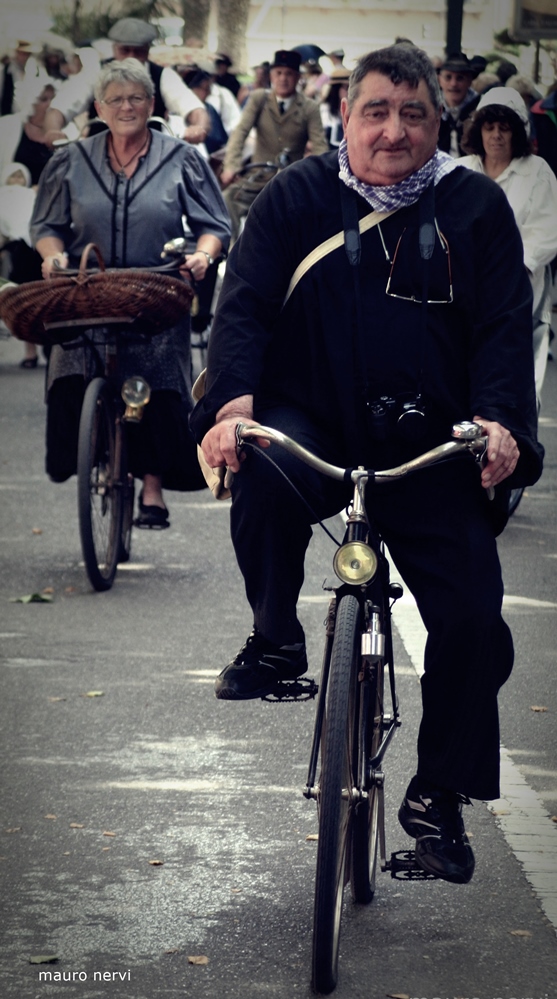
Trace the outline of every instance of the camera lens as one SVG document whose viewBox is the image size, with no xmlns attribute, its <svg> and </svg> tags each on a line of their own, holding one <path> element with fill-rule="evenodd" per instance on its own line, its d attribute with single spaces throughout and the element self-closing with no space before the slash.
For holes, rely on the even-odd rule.
<svg viewBox="0 0 557 999">
<path fill-rule="evenodd" d="M 397 422 L 397 432 L 399 436 L 408 441 L 418 441 L 425 435 L 427 427 L 427 420 L 420 400 L 412 400 L 404 403 L 401 407 L 401 412 Z"/>
</svg>

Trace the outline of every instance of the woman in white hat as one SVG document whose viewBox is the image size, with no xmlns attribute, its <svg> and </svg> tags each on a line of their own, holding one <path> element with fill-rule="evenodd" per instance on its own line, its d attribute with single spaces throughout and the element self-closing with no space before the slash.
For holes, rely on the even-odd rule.
<svg viewBox="0 0 557 999">
<path fill-rule="evenodd" d="M 347 97 L 350 71 L 344 67 L 335 67 L 330 74 L 329 83 L 324 90 L 323 98 L 319 106 L 324 132 L 330 149 L 337 148 L 342 141 L 344 134 L 340 110 L 342 99 Z"/>
<path fill-rule="evenodd" d="M 466 126 L 462 145 L 468 155 L 459 159 L 459 164 L 491 177 L 505 192 L 514 213 L 524 243 L 524 261 L 533 287 L 533 322 L 535 377 L 539 405 L 547 361 L 551 315 L 551 272 L 549 264 L 557 254 L 557 180 L 545 160 L 531 153 L 528 110 L 521 95 L 509 87 L 494 87 L 483 95 L 474 114 Z"/>
</svg>

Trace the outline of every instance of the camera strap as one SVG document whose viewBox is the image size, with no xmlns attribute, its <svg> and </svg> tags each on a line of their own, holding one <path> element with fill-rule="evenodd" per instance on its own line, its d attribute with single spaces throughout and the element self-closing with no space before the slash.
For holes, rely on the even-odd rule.
<svg viewBox="0 0 557 999">
<path fill-rule="evenodd" d="M 368 398 L 369 387 L 364 352 L 362 348 L 363 338 L 363 316 L 359 266 L 361 257 L 361 241 L 357 200 L 358 196 L 341 181 L 339 180 L 345 251 L 352 270 L 356 316 L 353 347 L 355 376 L 361 377 L 364 399 Z"/>
<path fill-rule="evenodd" d="M 418 384 L 418 396 L 422 398 L 423 382 L 423 376 L 426 358 L 428 303 L 430 268 L 430 262 L 435 246 L 435 201 L 434 184 L 433 180 L 420 197 L 418 202 L 419 220 L 419 248 L 422 267 L 421 331 L 420 356 L 420 368 Z"/>
<path fill-rule="evenodd" d="M 355 370 L 360 372 L 364 382 L 364 390 L 367 398 L 368 383 L 367 378 L 367 367 L 364 363 L 362 347 L 363 335 L 363 314 L 359 266 L 361 258 L 361 241 L 357 203 L 357 195 L 340 181 L 340 189 L 345 249 L 349 263 L 352 269 L 356 312 L 356 341 L 354 349 Z M 419 249 L 422 266 L 422 282 L 420 340 L 420 368 L 418 380 L 418 396 L 422 396 L 422 389 L 427 328 L 427 314 L 429 283 L 429 263 L 433 254 L 435 243 L 435 201 L 434 182 L 432 181 L 418 199 L 419 223 Z"/>
</svg>

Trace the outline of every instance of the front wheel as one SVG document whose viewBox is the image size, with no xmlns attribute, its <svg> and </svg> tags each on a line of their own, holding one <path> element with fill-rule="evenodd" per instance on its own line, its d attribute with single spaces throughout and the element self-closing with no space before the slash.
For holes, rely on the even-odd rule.
<svg viewBox="0 0 557 999">
<path fill-rule="evenodd" d="M 113 583 L 119 558 L 122 533 L 123 499 L 121 477 L 125 443 L 122 423 L 118 420 L 110 388 L 104 378 L 94 378 L 86 389 L 80 420 L 78 448 L 78 515 L 83 556 L 88 577 L 95 590 L 102 591 L 109 589 Z"/>
<path fill-rule="evenodd" d="M 375 891 L 379 830 L 379 796 L 381 792 L 375 783 L 368 784 L 367 773 L 362 774 L 361 786 L 365 791 L 355 807 L 351 828 L 352 835 L 350 856 L 351 860 L 350 883 L 354 902 L 367 905 L 372 901 Z M 376 755 L 380 747 L 383 731 L 384 703 L 384 662 L 380 660 L 368 666 L 369 674 L 360 682 L 354 683 L 351 691 L 352 705 L 350 712 L 350 719 L 358 719 L 358 727 L 352 740 L 355 773 L 359 772 L 356 759 L 360 760 L 360 768 L 367 770 L 367 765 Z"/>
<path fill-rule="evenodd" d="M 344 889 L 349 878 L 349 863 L 348 856 L 353 815 L 353 755 L 351 749 L 351 724 L 349 724 L 350 690 L 357 678 L 360 649 L 361 611 L 358 599 L 348 592 L 340 598 L 337 611 L 331 659 L 321 753 L 321 770 L 318 793 L 319 826 L 313 932 L 313 989 L 319 993 L 329 994 L 336 986 L 342 910 Z"/>
</svg>

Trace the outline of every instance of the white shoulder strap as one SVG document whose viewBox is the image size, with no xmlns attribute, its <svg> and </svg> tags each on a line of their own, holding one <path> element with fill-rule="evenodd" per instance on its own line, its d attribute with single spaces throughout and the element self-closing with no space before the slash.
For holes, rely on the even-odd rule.
<svg viewBox="0 0 557 999">
<path fill-rule="evenodd" d="M 344 243 L 344 231 L 341 231 L 314 248 L 298 265 L 291 279 L 282 307 L 284 307 L 301 278 L 321 259 Z M 363 233 L 378 224 L 399 209 L 394 209 L 389 211 L 381 212 L 373 211 L 359 220 L 359 232 Z"/>
</svg>

